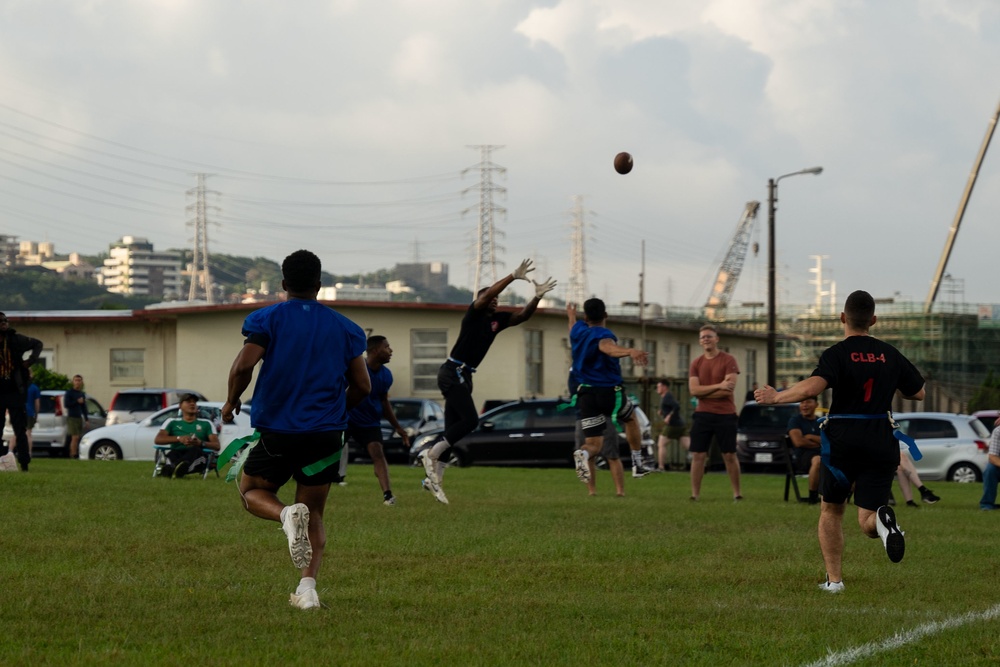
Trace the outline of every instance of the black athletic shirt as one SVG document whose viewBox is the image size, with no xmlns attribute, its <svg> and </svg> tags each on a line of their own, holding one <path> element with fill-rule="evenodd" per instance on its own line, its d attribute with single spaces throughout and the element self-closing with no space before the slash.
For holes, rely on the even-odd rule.
<svg viewBox="0 0 1000 667">
<path fill-rule="evenodd" d="M 924 379 L 910 361 L 891 345 L 870 336 L 851 336 L 824 351 L 812 375 L 822 377 L 834 391 L 830 412 L 831 416 L 839 414 L 872 414 L 885 415 L 891 408 L 894 394 L 898 389 L 905 397 L 917 393 L 924 385 Z M 859 446 L 874 439 L 889 448 L 885 454 L 894 454 L 890 449 L 895 449 L 898 458 L 898 446 L 893 438 L 888 420 L 867 420 L 842 419 L 831 420 L 828 431 L 831 441 L 835 443 L 843 436 L 860 440 Z"/>
<path fill-rule="evenodd" d="M 509 322 L 514 314 L 509 312 L 496 312 L 491 315 L 487 309 L 478 310 L 471 304 L 462 321 L 458 338 L 450 353 L 452 358 L 474 368 L 479 366 L 489 350 L 497 334 L 510 326 Z"/>
</svg>

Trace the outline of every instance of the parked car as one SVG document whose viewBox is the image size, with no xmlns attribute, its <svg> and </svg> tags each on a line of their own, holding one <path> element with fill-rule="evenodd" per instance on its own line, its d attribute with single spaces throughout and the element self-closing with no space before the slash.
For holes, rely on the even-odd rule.
<svg viewBox="0 0 1000 667">
<path fill-rule="evenodd" d="M 33 453 L 47 452 L 49 456 L 68 456 L 70 439 L 66 432 L 66 416 L 63 404 L 65 390 L 42 390 L 39 401 L 40 407 L 35 426 L 32 431 L 33 443 L 32 449 Z M 101 427 L 105 423 L 106 413 L 100 403 L 87 395 L 88 428 L 93 429 Z M 3 431 L 3 439 L 7 442 L 13 441 L 14 434 L 8 418 Z"/>
<path fill-rule="evenodd" d="M 532 399 L 505 404 L 482 415 L 476 429 L 453 445 L 451 452 L 452 462 L 461 466 L 474 465 L 543 465 L 572 467 L 575 444 L 575 412 L 571 409 L 558 410 L 559 406 L 566 403 L 566 399 Z M 642 434 L 644 459 L 649 466 L 653 456 L 653 441 L 651 437 L 649 419 L 638 407 L 636 412 Z M 410 462 L 414 463 L 418 454 L 430 446 L 442 429 L 436 429 L 416 438 L 410 450 Z M 620 434 L 620 454 L 624 465 L 630 466 L 630 453 L 624 434 Z"/>
<path fill-rule="evenodd" d="M 980 420 L 990 433 L 993 431 L 995 422 L 1000 415 L 1000 410 L 981 410 L 973 413 L 973 416 Z"/>
<path fill-rule="evenodd" d="M 139 422 L 120 424 L 98 428 L 85 434 L 80 441 L 80 459 L 115 460 L 154 460 L 154 440 L 157 433 L 166 421 L 179 415 L 179 405 L 173 405 L 155 413 Z M 214 424 L 219 435 L 221 452 L 233 439 L 253 434 L 248 411 L 240 411 L 232 424 L 221 424 L 221 410 L 224 404 L 220 402 L 199 402 L 199 417 L 210 421 Z"/>
<path fill-rule="evenodd" d="M 390 403 L 398 421 L 406 431 L 411 440 L 411 445 L 416 437 L 431 430 L 440 432 L 444 424 L 444 412 L 440 404 L 431 399 L 411 398 L 390 398 Z M 381 425 L 383 447 L 388 463 L 407 463 L 409 459 L 409 447 L 404 446 L 403 441 L 387 420 L 383 418 Z M 367 443 L 356 443 L 352 440 L 348 442 L 351 461 L 357 459 L 368 459 Z"/>
<path fill-rule="evenodd" d="M 737 457 L 742 466 L 762 468 L 786 467 L 786 450 L 785 439 L 788 421 L 799 412 L 798 403 L 765 405 L 754 402 L 748 402 L 740 410 L 737 432 Z"/>
<path fill-rule="evenodd" d="M 137 422 L 154 413 L 180 402 L 180 397 L 188 393 L 194 393 L 200 402 L 208 399 L 199 392 L 187 389 L 165 388 L 142 388 L 140 389 L 130 389 L 118 391 L 113 398 L 108 411 L 105 425 L 110 426 L 123 423 Z"/>
<path fill-rule="evenodd" d="M 936 412 L 914 412 L 893 415 L 903 432 L 914 438 L 923 456 L 920 460 L 914 462 L 917 471 L 923 480 L 943 480 L 959 482 L 980 482 L 988 460 L 988 442 L 990 434 L 980 419 L 975 416 Z"/>
</svg>

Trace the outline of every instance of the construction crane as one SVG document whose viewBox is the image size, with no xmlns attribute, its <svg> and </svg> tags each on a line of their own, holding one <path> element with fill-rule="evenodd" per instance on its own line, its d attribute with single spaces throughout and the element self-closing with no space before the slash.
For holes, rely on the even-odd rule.
<svg viewBox="0 0 1000 667">
<path fill-rule="evenodd" d="M 758 201 L 748 201 L 738 223 L 736 232 L 723 262 L 720 267 L 711 293 L 705 307 L 706 316 L 711 319 L 715 319 L 718 313 L 725 310 L 734 291 L 743 267 L 751 233 L 760 204 Z"/>
</svg>

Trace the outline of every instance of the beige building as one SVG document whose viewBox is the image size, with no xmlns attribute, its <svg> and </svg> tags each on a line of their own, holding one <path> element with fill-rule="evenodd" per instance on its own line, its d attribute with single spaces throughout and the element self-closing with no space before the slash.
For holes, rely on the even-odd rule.
<svg viewBox="0 0 1000 667">
<path fill-rule="evenodd" d="M 19 332 L 43 340 L 46 366 L 62 374 L 84 376 L 87 392 L 106 407 L 117 390 L 134 387 L 184 387 L 197 389 L 213 400 L 225 400 L 228 371 L 242 343 L 241 324 L 248 313 L 267 304 L 222 304 L 119 311 L 8 312 L 13 327 Z M 386 335 L 395 352 L 389 366 L 395 377 L 392 395 L 440 398 L 436 383 L 437 370 L 455 342 L 466 305 L 337 301 L 328 304 L 361 326 L 369 334 Z M 539 310 L 528 322 L 500 333 L 474 379 L 474 395 L 478 405 L 487 399 L 565 396 L 570 358 L 567 321 L 564 310 Z M 690 360 L 700 354 L 697 326 L 646 322 L 644 328 L 635 318 L 612 318 L 608 325 L 625 345 L 640 346 L 644 337 L 652 362 L 646 370 L 634 369 L 623 359 L 623 373 L 631 390 L 644 398 L 648 409 L 657 401 L 651 385 L 644 393 L 641 378 L 670 377 L 677 397 L 687 398 L 687 373 Z M 720 346 L 735 356 L 742 370 L 736 393 L 738 402 L 753 381 L 761 380 L 766 360 L 766 337 L 761 334 L 722 330 Z"/>
</svg>

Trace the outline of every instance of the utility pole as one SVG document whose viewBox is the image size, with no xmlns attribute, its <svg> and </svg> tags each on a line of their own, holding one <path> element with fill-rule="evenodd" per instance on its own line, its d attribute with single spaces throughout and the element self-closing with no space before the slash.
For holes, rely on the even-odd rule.
<svg viewBox="0 0 1000 667">
<path fill-rule="evenodd" d="M 189 196 L 194 195 L 196 202 L 185 207 L 187 212 L 194 212 L 195 217 L 186 222 L 186 226 L 194 226 L 193 260 L 191 265 L 189 295 L 187 300 L 192 301 L 198 299 L 200 286 L 208 303 L 214 303 L 211 274 L 209 263 L 208 240 L 208 224 L 207 213 L 210 208 L 216 212 L 222 211 L 219 207 L 207 205 L 207 194 L 219 195 L 221 193 L 206 189 L 206 182 L 209 174 L 196 173 L 197 183 L 196 187 L 185 192 Z"/>
<path fill-rule="evenodd" d="M 584 212 L 581 194 L 573 197 L 574 204 L 571 210 L 573 217 L 571 224 L 572 231 L 570 236 L 571 244 L 570 272 L 566 298 L 568 302 L 576 303 L 580 308 L 588 296 L 587 281 L 585 263 L 585 233 Z"/>
<path fill-rule="evenodd" d="M 494 193 L 506 195 L 506 188 L 493 184 L 493 173 L 505 174 L 507 169 L 491 162 L 491 153 L 504 147 L 499 145 L 476 145 L 467 147 L 480 150 L 481 159 L 479 164 L 462 170 L 462 175 L 473 170 L 478 170 L 480 174 L 480 184 L 475 188 L 471 187 L 462 191 L 463 195 L 473 189 L 479 189 L 479 217 L 474 245 L 475 257 L 473 261 L 474 272 L 473 287 L 473 296 L 477 294 L 481 286 L 491 285 L 497 281 L 497 252 L 505 249 L 496 242 L 497 237 L 502 238 L 503 233 L 495 228 L 494 213 L 506 214 L 507 209 L 495 204 L 493 200 Z M 463 215 L 472 208 L 462 210 Z"/>
</svg>

